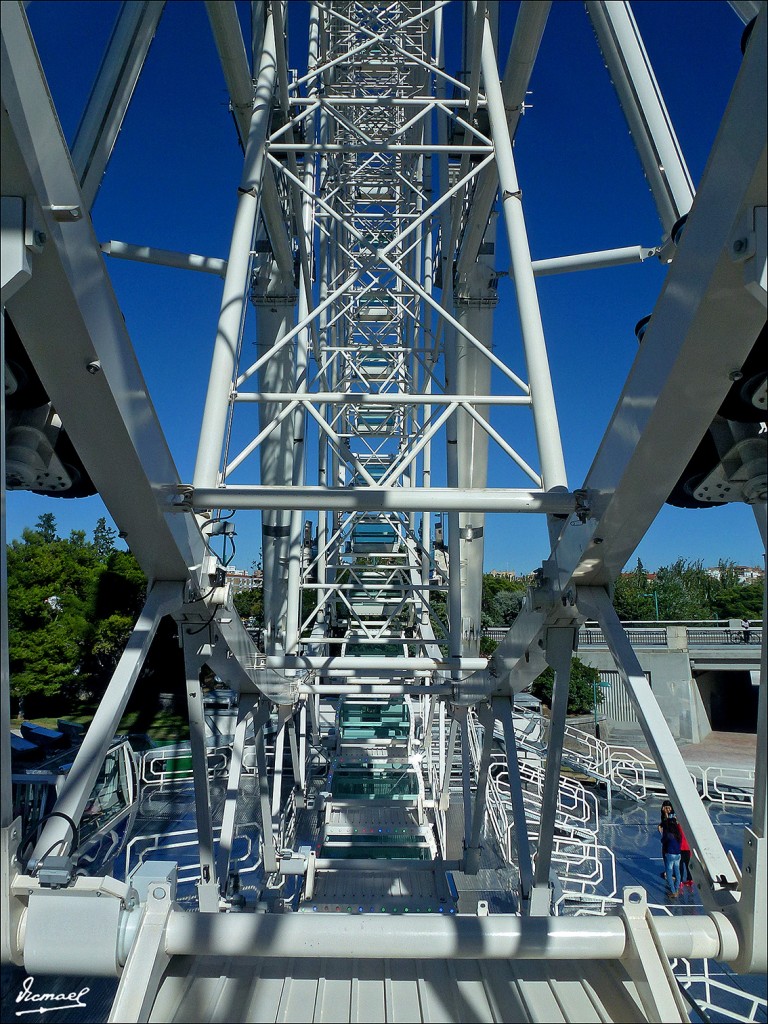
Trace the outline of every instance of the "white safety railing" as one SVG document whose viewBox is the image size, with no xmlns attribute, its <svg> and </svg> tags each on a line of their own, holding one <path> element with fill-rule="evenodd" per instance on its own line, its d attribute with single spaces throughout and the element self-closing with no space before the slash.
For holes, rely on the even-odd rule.
<svg viewBox="0 0 768 1024">
<path fill-rule="evenodd" d="M 606 846 L 598 842 L 596 836 L 594 841 L 586 842 L 582 836 L 572 836 L 556 835 L 553 840 L 552 863 L 560 882 L 563 894 L 561 901 L 581 900 L 615 896 L 618 891 L 615 858 L 613 852 Z M 537 836 L 529 836 L 534 841 Z"/>
<path fill-rule="evenodd" d="M 719 1017 L 745 1024 L 765 1020 L 768 1003 L 762 996 L 746 991 L 742 984 L 729 984 L 727 980 L 732 974 L 721 965 L 708 960 L 689 960 L 680 958 L 671 962 L 672 969 L 680 985 L 696 1004 L 698 1008 L 706 1013 L 713 1011 L 717 1013 Z"/>
<path fill-rule="evenodd" d="M 193 780 L 193 774 L 191 750 L 188 744 L 171 747 L 147 750 L 141 757 L 141 780 L 144 785 L 160 784 L 172 781 L 179 782 Z M 224 777 L 228 772 L 231 753 L 231 747 L 208 748 L 207 754 L 209 779 Z"/>
<path fill-rule="evenodd" d="M 691 776 L 701 791 L 702 798 L 723 805 L 754 806 L 755 769 L 721 766 L 690 766 Z"/>
<path fill-rule="evenodd" d="M 593 897 L 599 892 L 615 894 L 617 890 L 615 860 L 612 851 L 598 842 L 599 814 L 597 798 L 578 781 L 561 777 L 558 788 L 554 827 L 555 835 L 552 857 L 552 867 L 559 883 L 557 902 Z M 511 793 L 506 756 L 495 752 L 492 756 L 488 776 L 486 803 L 487 820 L 508 863 L 515 864 L 514 822 L 510 819 L 512 812 Z M 545 773 L 541 762 L 533 763 L 518 758 L 528 839 L 535 856 Z M 469 742 L 473 772 L 476 776 L 481 750 L 482 732 L 474 715 L 470 714 Z"/>
<path fill-rule="evenodd" d="M 582 783 L 577 780 L 561 777 L 558 789 L 557 812 L 568 825 L 582 828 L 596 833 L 599 827 L 599 804 L 596 795 L 588 791 Z M 524 789 L 535 795 L 534 806 L 538 808 L 542 799 L 545 774 L 544 766 L 525 762 L 519 766 Z"/>
<path fill-rule="evenodd" d="M 633 747 L 610 745 L 604 741 L 570 724 L 566 724 L 564 741 L 567 757 L 575 762 L 587 772 L 625 792 L 639 799 L 644 799 L 647 794 L 648 773 L 656 773 L 654 762 L 650 756 Z"/>
<path fill-rule="evenodd" d="M 178 866 L 177 884 L 181 887 L 195 886 L 201 879 L 201 868 L 199 858 L 198 830 L 195 828 L 136 836 L 127 844 L 124 856 L 124 869 L 126 879 L 133 869 L 148 859 L 174 860 Z M 253 875 L 261 868 L 260 833 L 254 832 L 252 824 L 242 828 L 250 830 L 235 833 L 230 860 L 230 872 L 236 871 L 240 876 Z M 221 826 L 213 828 L 214 852 L 219 848 Z M 169 852 L 175 854 L 173 858 L 168 857 Z"/>
</svg>

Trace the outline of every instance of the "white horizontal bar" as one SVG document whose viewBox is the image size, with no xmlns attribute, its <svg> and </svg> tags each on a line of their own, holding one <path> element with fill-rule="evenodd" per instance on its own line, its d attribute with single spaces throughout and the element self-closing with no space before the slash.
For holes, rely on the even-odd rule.
<svg viewBox="0 0 768 1024">
<path fill-rule="evenodd" d="M 374 142 L 357 144 L 315 143 L 285 143 L 278 141 L 266 143 L 268 150 L 272 153 L 280 152 L 319 153 L 335 152 L 348 153 L 368 153 L 385 152 L 422 154 L 429 155 L 435 153 L 471 153 L 482 155 L 493 152 L 493 147 L 488 145 L 441 144 L 430 144 L 378 143 Z"/>
<path fill-rule="evenodd" d="M 533 261 L 532 266 L 535 275 L 540 276 L 638 263 L 656 254 L 657 249 L 637 245 L 633 246 L 551 258 Z"/>
<path fill-rule="evenodd" d="M 379 511 L 405 512 L 420 511 L 477 511 L 503 513 L 539 513 L 553 515 L 567 515 L 576 510 L 576 500 L 572 492 L 518 489 L 446 488 L 327 488 L 314 486 L 298 487 L 241 485 L 212 488 L 190 488 L 186 490 L 188 497 L 178 508 L 185 511 L 190 505 L 195 511 L 216 508 L 264 510 Z"/>
<path fill-rule="evenodd" d="M 398 107 L 421 106 L 435 106 L 435 96 L 414 96 L 404 97 L 364 95 L 357 96 L 341 96 L 325 97 L 321 96 L 316 99 L 312 97 L 291 97 L 290 106 L 303 107 L 315 104 L 321 108 L 328 106 L 334 107 L 341 106 L 379 106 Z M 446 107 L 467 108 L 471 101 L 467 99 L 453 99 L 445 97 L 440 99 L 440 106 Z M 478 108 L 483 108 L 487 106 L 487 102 L 484 97 L 478 97 L 475 103 Z"/>
<path fill-rule="evenodd" d="M 377 671 L 389 673 L 401 673 L 417 671 L 438 671 L 457 670 L 478 671 L 487 667 L 487 659 L 483 658 L 453 657 L 442 660 L 430 658 L 398 656 L 364 656 L 274 655 L 259 659 L 259 663 L 273 669 L 310 669 L 332 674 L 338 670 L 347 670 L 362 673 Z"/>
<path fill-rule="evenodd" d="M 222 277 L 226 274 L 227 260 L 218 258 L 161 249 L 148 246 L 142 246 L 111 240 L 100 246 L 102 252 L 113 257 L 128 260 L 210 273 Z"/>
<path fill-rule="evenodd" d="M 268 393 L 260 393 L 236 392 L 232 397 L 239 402 L 275 403 L 275 404 L 299 401 L 303 404 L 314 403 L 367 405 L 444 405 L 452 403 L 464 403 L 474 405 L 531 405 L 531 398 L 527 395 L 490 395 L 408 394 L 400 392 L 312 392 L 299 396 L 288 392 Z"/>
<path fill-rule="evenodd" d="M 451 695 L 453 688 L 448 684 L 417 686 L 357 683 L 359 684 L 303 684 L 299 686 L 299 694 L 318 694 L 326 696 L 352 695 L 356 694 L 385 695 L 405 695 L 418 696 L 427 693 L 431 696 L 440 694 Z"/>
<path fill-rule="evenodd" d="M 620 917 L 576 917 L 517 918 L 511 915 L 470 915 L 410 914 L 402 916 L 360 913 L 263 915 L 259 914 L 193 914 L 173 910 L 168 920 L 164 951 L 170 955 L 288 958 L 307 957 L 346 959 L 525 959 L 572 960 L 621 959 L 627 944 L 626 927 Z M 710 917 L 684 917 L 654 919 L 667 957 L 716 958 L 721 948 L 717 930 Z"/>
</svg>

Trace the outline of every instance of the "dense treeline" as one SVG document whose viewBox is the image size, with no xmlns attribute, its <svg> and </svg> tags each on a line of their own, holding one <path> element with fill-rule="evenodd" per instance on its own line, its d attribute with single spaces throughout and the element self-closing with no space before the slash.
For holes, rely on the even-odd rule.
<svg viewBox="0 0 768 1024">
<path fill-rule="evenodd" d="M 733 561 L 722 560 L 718 563 L 716 575 L 706 570 L 702 561 L 690 561 L 680 558 L 667 566 L 662 566 L 655 574 L 649 573 L 638 558 L 635 569 L 621 575 L 615 585 L 613 600 L 619 617 L 624 621 L 660 620 L 665 621 L 748 619 L 762 619 L 763 585 L 761 580 L 741 582 Z M 483 627 L 509 625 L 519 612 L 528 583 L 524 580 L 484 575 L 482 604 Z"/>
<path fill-rule="evenodd" d="M 146 587 L 146 580 L 132 553 L 115 549 L 116 531 L 108 527 L 104 518 L 100 519 L 89 542 L 84 531 L 72 531 L 68 538 L 59 538 L 54 515 L 43 514 L 34 529 L 24 529 L 21 540 L 14 540 L 7 548 L 9 627 L 9 652 L 12 696 L 30 703 L 36 698 L 60 698 L 55 703 L 73 704 L 101 694 L 122 652 L 142 606 Z"/>
<path fill-rule="evenodd" d="M 742 583 L 733 562 L 720 560 L 716 576 L 708 572 L 701 561 L 687 561 L 681 558 L 668 566 L 662 566 L 654 576 L 650 576 L 639 559 L 634 570 L 621 576 L 615 585 L 614 602 L 619 617 L 624 621 L 652 620 L 671 621 L 730 619 L 762 619 L 763 606 L 763 584 L 761 580 Z"/>
<path fill-rule="evenodd" d="M 763 585 L 760 580 L 742 583 L 733 562 L 721 560 L 718 564 L 716 576 L 704 569 L 702 561 L 693 562 L 680 558 L 668 566 L 663 566 L 654 574 L 648 574 L 639 558 L 635 570 L 621 575 L 615 585 L 614 604 L 622 621 L 662 620 L 671 621 L 762 618 Z M 482 629 L 511 625 L 521 608 L 530 581 L 521 577 L 511 579 L 486 573 L 483 578 L 482 599 Z M 254 588 L 237 595 L 235 605 L 243 618 L 252 617 L 258 625 L 262 624 L 263 605 L 261 588 Z M 446 615 L 446 599 L 443 593 L 435 593 L 431 599 L 433 610 L 443 619 Z"/>
</svg>

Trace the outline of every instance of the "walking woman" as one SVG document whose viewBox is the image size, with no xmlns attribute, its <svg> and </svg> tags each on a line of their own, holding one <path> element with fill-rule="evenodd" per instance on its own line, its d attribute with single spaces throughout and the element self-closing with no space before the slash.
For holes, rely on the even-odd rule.
<svg viewBox="0 0 768 1024">
<path fill-rule="evenodd" d="M 666 879 L 668 888 L 667 897 L 676 898 L 681 887 L 680 875 L 681 847 L 682 831 L 674 815 L 669 813 L 660 826 L 661 834 L 662 852 L 664 859 Z"/>
</svg>

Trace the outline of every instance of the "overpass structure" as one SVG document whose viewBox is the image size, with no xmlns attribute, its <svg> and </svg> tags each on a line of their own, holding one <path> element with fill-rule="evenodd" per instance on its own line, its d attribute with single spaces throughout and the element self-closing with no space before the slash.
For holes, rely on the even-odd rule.
<svg viewBox="0 0 768 1024">
<path fill-rule="evenodd" d="M 624 629 L 675 738 L 699 743 L 712 731 L 755 731 L 757 721 L 763 623 L 755 623 L 746 641 L 739 620 L 727 624 L 708 622 L 693 623 L 643 622 L 624 623 Z M 580 659 L 600 672 L 602 682 L 606 687 L 600 707 L 604 736 L 618 738 L 618 733 L 639 732 L 638 720 L 620 682 L 606 636 L 596 622 L 586 622 L 580 629 L 577 640 Z M 483 635 L 496 642 L 503 641 L 506 628 L 491 627 L 484 630 Z"/>
<path fill-rule="evenodd" d="M 181 1019 L 191 1009 L 210 1020 L 468 1019 L 497 1020 L 687 1020 L 687 1012 L 668 962 L 678 956 L 715 958 L 744 973 L 765 971 L 766 654 L 763 642 L 754 813 L 740 869 L 725 852 L 609 597 L 609 588 L 666 500 L 692 508 L 737 500 L 752 504 L 765 542 L 765 365 L 760 340 L 766 309 L 766 4 L 731 3 L 746 24 L 743 60 L 698 193 L 693 185 L 629 3 L 591 0 L 585 6 L 660 218 L 659 244 L 532 262 L 514 143 L 540 41 L 559 5 L 522 0 L 507 53 L 499 53 L 499 21 L 514 5 L 396 0 L 206 3 L 244 156 L 228 258 L 220 260 L 97 238 L 89 215 L 165 4 L 123 3 L 71 150 L 64 140 L 22 2 L 2 4 L 2 288 L 6 386 L 4 473 L 8 485 L 72 497 L 97 489 L 151 583 L 146 605 L 30 858 L 18 860 L 20 821 L 12 821 L 7 744 L 2 742 L 2 958 L 34 972 L 119 975 L 112 1021 Z M 617 914 L 587 920 L 553 915 L 551 869 L 571 653 L 584 618 L 597 620 L 663 780 L 687 827 L 705 912 L 662 920 L 650 913 L 643 890 L 627 891 Z M 196 910 L 182 912 L 173 900 L 174 869 L 156 862 L 129 881 L 77 873 L 69 855 L 73 836 L 161 618 L 175 618 L 185 657 L 200 866 Z M 344 727 L 375 704 L 381 725 L 411 707 L 407 752 L 364 732 L 346 769 L 373 799 L 386 772 L 409 769 L 407 840 L 436 854 L 413 874 L 446 894 L 450 871 L 476 876 L 481 864 L 494 719 L 504 723 L 515 840 L 511 867 L 517 912 L 401 913 L 385 899 L 406 876 L 403 849 L 373 872 L 348 805 L 326 792 L 325 843 L 346 834 L 352 854 L 342 869 L 314 851 L 286 846 L 288 810 L 315 808 L 309 780 L 324 708 L 341 703 Z M 537 275 L 639 262 L 653 255 L 668 263 L 666 278 L 610 423 L 581 487 L 568 485 L 536 283 Z M 181 479 L 151 403 L 109 276 L 104 254 L 223 276 L 195 473 Z M 550 548 L 519 616 L 489 661 L 479 655 L 485 517 L 500 514 L 546 516 Z M 363 880 L 384 903 L 374 915 L 346 903 L 293 914 L 281 900 L 239 914 L 229 869 L 249 729 L 260 783 L 260 843 L 267 889 L 297 877 L 301 899 L 310 901 L 319 872 L 328 892 L 358 893 Z M 548 663 L 556 671 L 549 748 L 535 835 L 527 827 L 510 705 Z M 257 649 L 235 611 L 213 540 L 260 512 L 264 570 L 264 645 Z M 200 672 L 207 664 L 241 695 L 219 840 L 214 845 Z M 492 345 L 502 231 L 509 254 L 509 285 L 519 316 L 519 346 Z M 490 486 L 487 467 L 491 444 L 510 460 L 504 487 Z M 306 65 L 293 70 L 285 42 L 303 32 Z M 10 731 L 7 650 L 3 662 L 3 737 Z M 276 722 L 278 754 L 268 762 L 264 734 Z M 448 536 L 433 537 L 431 513 L 445 513 Z M 481 746 L 476 770 L 469 762 L 476 713 Z"/>
</svg>

